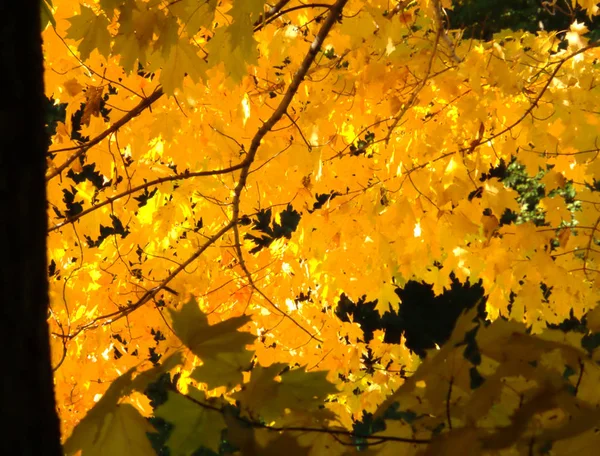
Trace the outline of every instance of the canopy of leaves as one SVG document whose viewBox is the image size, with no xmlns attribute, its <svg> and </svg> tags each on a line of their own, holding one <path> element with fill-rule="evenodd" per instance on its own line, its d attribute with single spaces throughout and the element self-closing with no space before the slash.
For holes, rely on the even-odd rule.
<svg viewBox="0 0 600 456">
<path fill-rule="evenodd" d="M 47 163 L 51 342 L 57 395 L 67 454 L 160 454 L 330 455 L 547 454 L 588 453 L 598 441 L 598 301 L 600 281 L 599 52 L 593 31 L 596 1 L 544 2 L 542 11 L 525 2 L 493 3 L 509 12 L 476 33 L 483 2 L 463 1 L 452 13 L 450 0 L 215 1 L 57 0 L 44 2 L 44 44 L 50 142 Z M 564 25 L 550 25 L 543 10 L 559 13 Z"/>
<path fill-rule="evenodd" d="M 491 39 L 494 33 L 499 33 L 502 29 L 523 30 L 534 33 L 540 29 L 559 32 L 567 30 L 573 22 L 587 20 L 591 35 L 594 39 L 598 38 L 598 25 L 597 19 L 588 16 L 588 12 L 578 4 L 569 0 L 556 0 L 552 1 L 540 0 L 506 0 L 499 2 L 488 0 L 453 0 L 454 9 L 448 11 L 448 15 L 452 28 L 459 29 L 464 29 L 467 36 L 482 39 Z"/>
</svg>

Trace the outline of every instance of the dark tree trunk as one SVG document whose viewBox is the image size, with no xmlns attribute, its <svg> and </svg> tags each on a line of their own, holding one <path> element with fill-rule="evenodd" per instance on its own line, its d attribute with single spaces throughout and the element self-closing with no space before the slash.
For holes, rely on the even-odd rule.
<svg viewBox="0 0 600 456">
<path fill-rule="evenodd" d="M 36 0 L 0 0 L 0 9 L 0 166 L 0 340 L 2 367 L 0 375 L 0 455 L 47 456 L 61 455 L 59 420 L 56 413 L 47 321 L 48 311 L 48 285 L 46 255 L 46 218 L 45 157 L 47 149 L 43 105 L 43 68 L 40 29 L 40 3 Z"/>
</svg>

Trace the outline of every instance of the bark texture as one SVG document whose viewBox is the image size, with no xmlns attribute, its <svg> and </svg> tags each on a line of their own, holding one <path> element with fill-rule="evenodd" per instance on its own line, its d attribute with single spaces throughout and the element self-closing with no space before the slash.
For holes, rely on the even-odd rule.
<svg viewBox="0 0 600 456">
<path fill-rule="evenodd" d="M 49 304 L 46 247 L 47 220 L 46 216 L 45 159 L 48 144 L 45 129 L 42 51 L 40 29 L 40 3 L 36 0 L 0 1 L 0 120 L 0 339 L 2 350 L 2 371 L 0 377 L 0 412 L 1 416 L 0 455 L 41 456 L 61 455 L 59 419 L 56 412 L 47 320 Z"/>
</svg>

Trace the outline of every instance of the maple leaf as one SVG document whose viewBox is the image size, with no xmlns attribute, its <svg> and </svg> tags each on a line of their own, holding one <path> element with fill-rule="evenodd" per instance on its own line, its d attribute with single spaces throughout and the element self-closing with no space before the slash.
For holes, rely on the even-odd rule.
<svg viewBox="0 0 600 456">
<path fill-rule="evenodd" d="M 243 409 L 247 411 L 251 416 L 258 415 L 268 422 L 279 419 L 284 415 L 284 411 L 288 409 L 293 412 L 316 409 L 327 395 L 335 393 L 336 389 L 331 383 L 326 380 L 326 372 L 306 372 L 306 368 L 288 369 L 284 364 L 276 363 L 268 367 L 256 366 L 252 370 L 250 382 L 244 384 L 241 391 L 232 396 L 240 401 Z M 280 381 L 275 380 L 275 376 L 281 376 Z"/>
<path fill-rule="evenodd" d="M 225 428 L 226 424 L 220 411 L 211 409 L 211 404 L 202 391 L 190 386 L 186 397 L 169 391 L 167 401 L 155 410 L 155 416 L 160 417 L 173 424 L 174 428 L 167 443 L 174 455 L 181 456 L 191 455 L 202 446 L 217 452 L 221 441 L 221 430 Z M 205 407 L 199 405 L 198 403 L 205 404 Z"/>
<path fill-rule="evenodd" d="M 81 450 L 83 454 L 97 455 L 106 454 L 106 450 L 113 454 L 132 454 L 137 455 L 148 454 L 147 450 L 151 448 L 145 433 L 154 430 L 135 408 L 128 404 L 118 404 L 119 399 L 130 391 L 132 378 L 136 368 L 133 368 L 112 382 L 109 388 L 96 404 L 86 415 L 64 444 L 65 453 L 69 455 Z"/>
<path fill-rule="evenodd" d="M 164 52 L 168 49 L 170 49 L 168 57 L 163 65 L 160 77 L 160 81 L 166 94 L 172 95 L 177 89 L 182 87 L 183 80 L 186 75 L 191 77 L 193 81 L 198 81 L 204 74 L 207 63 L 198 56 L 198 48 L 185 39 L 181 38 L 176 45 L 168 44 L 162 44 Z"/>
<path fill-rule="evenodd" d="M 80 14 L 67 19 L 72 24 L 67 31 L 66 37 L 77 41 L 81 40 L 78 46 L 79 53 L 82 60 L 88 59 L 92 51 L 96 49 L 107 58 L 110 53 L 111 43 L 111 36 L 108 30 L 109 22 L 107 18 L 103 15 L 96 15 L 92 9 L 81 4 Z"/>
<path fill-rule="evenodd" d="M 153 432 L 154 428 L 148 423 L 147 419 L 140 414 L 135 407 L 129 404 L 120 404 L 105 415 L 101 426 L 96 431 L 85 436 L 81 436 L 82 440 L 79 444 L 83 455 L 98 456 L 109 454 L 126 454 L 134 456 L 146 456 L 154 451 L 147 436 L 147 432 Z M 65 446 L 67 454 L 71 454 L 66 444 Z"/>
<path fill-rule="evenodd" d="M 382 1 L 311 3 L 218 0 L 161 2 L 102 0 L 86 5 L 78 0 L 51 0 L 57 26 L 43 31 L 50 145 L 48 168 L 50 315 L 57 401 L 66 433 L 86 414 L 67 441 L 68 451 L 123 453 L 148 450 L 141 438 L 147 427 L 125 399 L 144 415 L 155 414 L 173 423 L 171 453 L 220 450 L 221 432 L 244 454 L 345 454 L 355 445 L 365 454 L 482 452 L 486 446 L 543 453 L 541 438 L 558 448 L 562 443 L 594 438 L 587 423 L 596 419 L 599 326 L 597 308 L 600 262 L 596 247 L 600 213 L 594 94 L 599 72 L 592 19 L 537 33 L 505 30 L 486 40 L 448 30 L 442 12 L 452 1 L 397 2 L 393 7 Z M 159 402 L 139 398 L 150 383 L 175 371 L 173 382 L 190 395 L 163 390 Z M 428 306 L 412 286 L 449 297 L 450 306 Z M 179 306 L 178 295 L 202 296 L 202 308 L 220 322 L 212 325 L 194 300 Z M 195 356 L 190 360 L 172 348 L 172 331 Z M 466 283 L 478 284 L 477 297 L 462 303 Z M 424 327 L 443 331 L 420 348 Z M 568 317 L 575 330 L 544 329 Z M 135 376 L 131 368 L 152 361 L 156 366 Z M 104 391 L 114 369 L 127 374 Z M 77 40 L 79 58 L 60 39 Z M 456 317 L 483 295 L 477 311 Z M 124 429 L 134 437 L 131 449 L 123 439 Z M 597 13 L 595 2 L 574 2 Z M 152 443 L 169 440 L 163 428 Z M 248 324 L 260 337 L 239 330 Z M 220 406 L 237 399 L 240 408 Z M 224 402 L 206 398 L 222 393 Z M 461 23 L 449 12 L 449 23 Z"/>
<path fill-rule="evenodd" d="M 170 3 L 168 7 L 173 14 L 183 20 L 187 31 L 190 36 L 194 36 L 202 28 L 209 28 L 213 22 L 218 1 L 216 0 L 206 0 L 199 4 L 196 0 L 182 0 L 182 1 Z"/>
<path fill-rule="evenodd" d="M 163 40 L 163 47 L 166 40 L 174 33 L 170 30 L 159 27 L 165 22 L 168 23 L 162 14 L 156 12 L 142 7 L 140 10 L 134 10 L 131 18 L 128 18 L 126 25 L 122 23 L 119 31 L 120 33 L 116 36 L 112 52 L 120 55 L 120 64 L 126 72 L 130 72 L 136 67 L 135 63 L 139 61 L 140 64 L 145 65 L 147 60 L 146 54 L 152 42 L 155 31 L 165 33 Z"/>
<path fill-rule="evenodd" d="M 182 306 L 180 311 L 170 310 L 173 321 L 173 328 L 176 334 L 189 349 L 203 361 L 203 365 L 195 369 L 192 375 L 194 379 L 207 383 L 210 388 L 225 384 L 232 386 L 242 381 L 242 371 L 249 369 L 252 355 L 245 347 L 254 341 L 255 337 L 251 333 L 236 331 L 251 320 L 248 316 L 235 317 L 210 326 L 206 317 L 200 310 L 196 302 L 192 300 Z"/>
<path fill-rule="evenodd" d="M 258 57 L 257 42 L 253 35 L 253 24 L 262 12 L 265 2 L 261 0 L 252 0 L 243 2 L 235 2 L 229 14 L 233 17 L 234 21 L 229 26 L 218 29 L 207 45 L 209 56 L 209 62 L 212 66 L 222 61 L 230 77 L 235 81 L 240 81 L 247 72 L 247 65 L 256 63 Z"/>
<path fill-rule="evenodd" d="M 395 292 L 396 288 L 393 284 L 389 283 L 384 283 L 381 288 L 379 296 L 377 298 L 377 303 L 376 308 L 381 316 L 382 315 L 390 311 L 397 312 L 399 308 L 400 299 Z"/>
<path fill-rule="evenodd" d="M 182 363 L 182 353 L 178 351 L 172 354 L 160 364 L 151 369 L 145 371 L 132 379 L 137 367 L 132 368 L 112 382 L 110 386 L 93 408 L 84 417 L 64 444 L 65 452 L 69 454 L 73 454 L 80 450 L 85 454 L 97 455 L 106 454 L 123 454 L 146 455 L 151 447 L 145 433 L 156 431 L 134 406 L 127 404 L 119 404 L 120 399 L 130 394 L 133 390 L 144 391 L 149 383 L 154 382 L 158 376 Z"/>
<path fill-rule="evenodd" d="M 259 454 L 266 456 L 278 456 L 283 454 L 287 454 L 297 456 L 308 456 L 313 454 L 313 448 L 303 447 L 299 445 L 297 440 L 294 436 L 284 433 L 277 435 L 270 433 L 272 435 L 267 435 L 262 440 L 267 440 L 267 443 L 261 445 Z M 331 455 L 333 453 L 329 452 L 327 453 Z M 267 434 L 264 430 L 263 433 Z"/>
<path fill-rule="evenodd" d="M 86 93 L 86 102 L 84 110 L 81 119 L 81 124 L 89 125 L 92 116 L 96 116 L 96 117 L 100 115 L 100 108 L 102 99 L 103 87 L 98 87 L 88 86 Z"/>
<path fill-rule="evenodd" d="M 175 18 L 171 17 L 169 17 L 157 24 L 158 32 L 158 38 L 154 46 L 155 49 L 160 51 L 163 60 L 167 60 L 169 57 L 171 49 L 178 44 L 179 40 L 178 33 L 179 26 Z"/>
<path fill-rule="evenodd" d="M 487 181 L 484 185 L 484 200 L 487 205 L 492 211 L 495 216 L 499 218 L 503 216 L 506 209 L 514 211 L 518 211 L 519 207 L 515 197 L 515 192 L 510 189 L 505 188 L 502 184 L 495 183 L 492 181 Z"/>
<path fill-rule="evenodd" d="M 160 364 L 156 365 L 152 368 L 145 371 L 136 376 L 136 377 L 131 384 L 132 389 L 142 392 L 144 392 L 150 383 L 154 382 L 161 375 L 181 365 L 184 359 L 181 351 L 176 351 L 165 359 L 161 359 Z"/>
<path fill-rule="evenodd" d="M 100 0 L 99 3 L 102 8 L 108 13 L 112 13 L 114 9 L 115 9 L 121 6 L 128 1 L 126 0 Z"/>
</svg>

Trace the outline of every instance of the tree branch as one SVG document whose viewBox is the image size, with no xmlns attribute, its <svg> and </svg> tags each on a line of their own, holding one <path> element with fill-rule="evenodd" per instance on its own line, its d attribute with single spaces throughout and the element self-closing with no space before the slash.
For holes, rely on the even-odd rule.
<svg viewBox="0 0 600 456">
<path fill-rule="evenodd" d="M 456 53 L 454 44 L 448 35 L 444 25 L 444 21 L 442 15 L 444 11 L 440 0 L 433 0 L 434 13 L 436 22 L 439 30 L 441 30 L 441 36 L 444 41 L 448 47 L 450 52 L 450 56 L 455 63 L 460 63 L 462 60 Z"/>
<path fill-rule="evenodd" d="M 74 161 L 86 153 L 90 148 L 99 143 L 104 139 L 116 131 L 135 117 L 139 116 L 144 110 L 148 108 L 164 94 L 163 90 L 159 86 L 151 95 L 144 99 L 136 106 L 102 133 L 84 144 L 70 148 L 54 150 L 50 150 L 49 153 L 53 153 L 68 150 L 78 150 L 74 154 L 69 157 L 63 164 L 55 168 L 46 175 L 46 180 L 47 182 L 59 175 Z"/>
<path fill-rule="evenodd" d="M 64 221 L 55 225 L 48 229 L 48 233 L 59 229 L 78 220 L 84 216 L 89 214 L 99 209 L 120 199 L 148 188 L 152 186 L 168 182 L 183 180 L 190 178 L 220 175 L 232 172 L 242 168 L 243 162 L 239 164 L 219 170 L 214 170 L 190 172 L 185 172 L 171 176 L 164 177 L 149 181 L 129 189 L 107 199 L 73 216 L 69 217 Z"/>
<path fill-rule="evenodd" d="M 234 191 L 232 220 L 235 240 L 235 249 L 241 267 L 251 287 L 266 299 L 266 296 L 255 285 L 244 259 L 238 225 L 239 219 L 241 194 L 246 184 L 250 169 L 254 161 L 262 140 L 286 113 L 288 108 L 315 59 L 326 37 L 339 17 L 348 0 L 338 0 L 330 9 L 329 15 L 320 29 L 286 91 L 280 103 L 270 117 L 258 130 L 252 139 L 251 144 L 241 170 L 239 180 Z M 319 340 L 286 312 L 278 308 L 271 300 L 267 299 L 268 303 L 312 338 Z"/>
<path fill-rule="evenodd" d="M 265 15 L 265 19 L 259 18 L 254 24 L 254 33 L 260 30 L 270 23 L 274 21 L 278 18 L 286 14 L 297 10 L 309 8 L 331 8 L 333 4 L 319 3 L 313 3 L 311 4 L 303 4 L 288 8 L 284 10 L 278 10 L 271 14 L 270 14 L 273 9 L 271 10 Z M 287 1 L 279 3 L 289 3 Z"/>
<path fill-rule="evenodd" d="M 272 7 L 265 13 L 260 15 L 253 25 L 255 28 L 264 23 L 280 12 L 282 8 L 286 6 L 291 0 L 280 0 L 277 4 Z"/>
<path fill-rule="evenodd" d="M 556 67 L 539 93 L 531 103 L 527 110 L 514 122 L 499 132 L 492 135 L 486 138 L 483 138 L 476 143 L 460 149 L 458 151 L 462 153 L 477 148 L 479 145 L 484 144 L 508 132 L 524 120 L 536 107 L 558 73 L 560 69 L 567 61 L 580 54 L 599 46 L 599 43 L 593 43 L 574 52 L 556 62 L 550 62 L 547 66 L 556 64 Z"/>
</svg>

